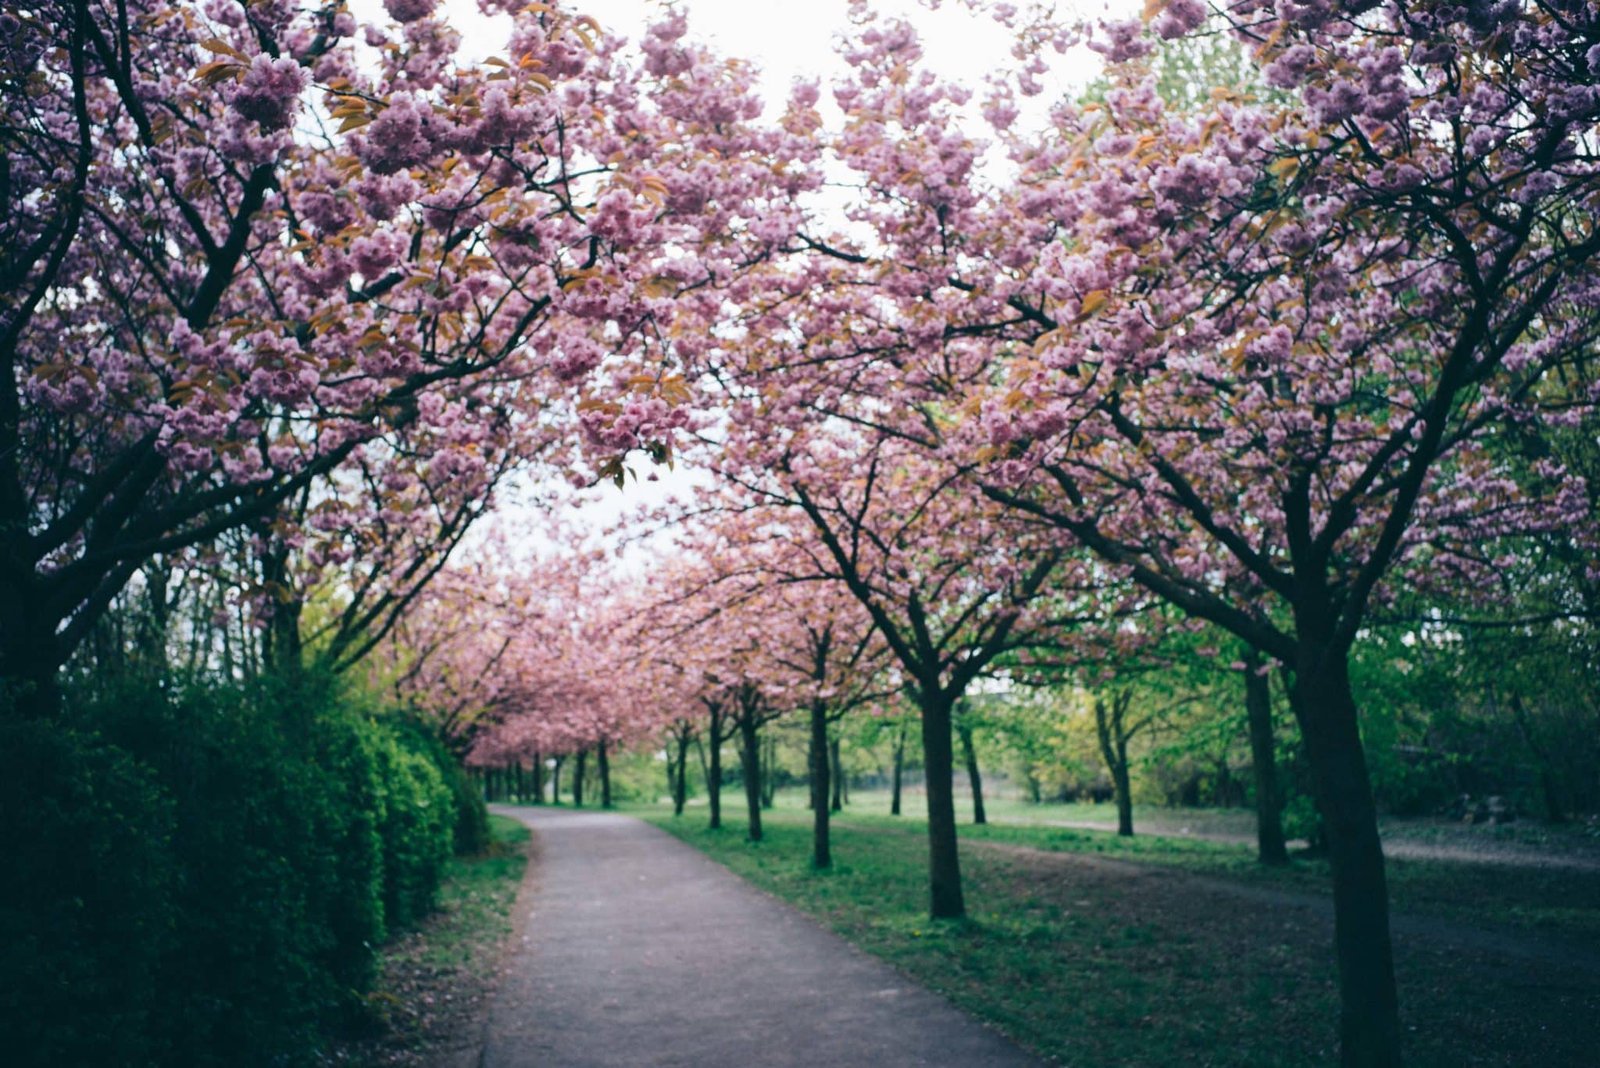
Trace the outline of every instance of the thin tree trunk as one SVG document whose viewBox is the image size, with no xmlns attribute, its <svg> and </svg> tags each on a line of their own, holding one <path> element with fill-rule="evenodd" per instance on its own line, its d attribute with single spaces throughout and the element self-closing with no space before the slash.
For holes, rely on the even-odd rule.
<svg viewBox="0 0 1600 1068">
<path fill-rule="evenodd" d="M 831 812 L 829 803 L 830 775 L 831 766 L 827 724 L 826 706 L 819 701 L 813 701 L 810 710 L 810 743 L 808 748 L 809 794 L 813 818 L 813 834 L 812 867 L 819 869 L 831 868 L 830 818 Z"/>
<path fill-rule="evenodd" d="M 903 722 L 897 731 L 894 752 L 891 809 L 891 815 L 899 817 L 902 813 L 902 784 L 906 730 Z"/>
<path fill-rule="evenodd" d="M 1258 859 L 1262 864 L 1275 865 L 1287 864 L 1288 857 L 1282 823 L 1282 800 L 1277 777 L 1269 680 L 1261 671 L 1261 657 L 1252 653 L 1246 657 L 1244 671 L 1245 701 L 1255 783 L 1258 830 Z"/>
<path fill-rule="evenodd" d="M 690 739 L 688 733 L 684 732 L 677 737 L 677 779 L 673 787 L 673 794 L 674 816 L 682 816 L 685 807 L 687 794 L 686 784 L 687 756 Z"/>
<path fill-rule="evenodd" d="M 706 775 L 709 809 L 709 829 L 720 829 L 722 825 L 721 802 L 722 769 L 721 760 L 721 736 L 714 723 L 711 744 L 707 746 L 709 761 Z"/>
<path fill-rule="evenodd" d="M 986 815 L 984 806 L 981 776 L 972 740 L 972 733 L 970 727 L 960 724 L 957 728 L 962 745 L 964 757 L 970 782 L 974 809 L 974 825 L 986 825 Z"/>
<path fill-rule="evenodd" d="M 544 804 L 544 786 L 545 774 L 544 759 L 540 751 L 535 751 L 533 755 L 532 768 L 532 800 L 535 805 Z"/>
<path fill-rule="evenodd" d="M 607 743 L 602 739 L 598 744 L 597 757 L 601 788 L 601 808 L 606 809 L 612 808 L 612 798 L 610 768 Z"/>
<path fill-rule="evenodd" d="M 841 765 L 841 744 L 839 738 L 835 737 L 830 741 L 829 749 L 831 764 L 831 807 L 834 812 L 841 811 L 844 803 L 843 792 L 843 775 Z"/>
<path fill-rule="evenodd" d="M 574 768 L 572 786 L 574 807 L 582 807 L 585 781 L 585 771 L 588 753 L 587 749 L 582 749 L 577 752 Z"/>
<path fill-rule="evenodd" d="M 1341 999 L 1341 1063 L 1348 1068 L 1396 1068 L 1401 1062 L 1401 1030 L 1394 972 L 1385 866 L 1369 774 L 1359 734 L 1358 715 L 1348 676 L 1348 655 L 1346 650 L 1320 647 L 1305 635 L 1314 628 L 1302 625 L 1295 677 L 1295 711 L 1299 717 L 1325 821 L 1332 875 L 1335 919 L 1335 944 Z"/>
<path fill-rule="evenodd" d="M 762 839 L 760 764 L 761 749 L 757 723 L 753 715 L 745 714 L 739 718 L 738 728 L 741 740 L 740 752 L 743 784 L 746 797 L 748 814 L 747 838 L 754 843 Z"/>
<path fill-rule="evenodd" d="M 924 692 L 920 702 L 928 818 L 930 889 L 930 914 L 934 919 L 959 918 L 965 915 L 953 800 L 952 701 L 942 694 Z"/>
<path fill-rule="evenodd" d="M 1126 690 L 1115 695 L 1108 709 L 1104 700 L 1096 699 L 1094 706 L 1097 734 L 1102 756 L 1111 777 L 1118 816 L 1118 835 L 1133 836 L 1134 832 L 1132 815 L 1131 788 L 1127 754 L 1127 738 L 1125 732 L 1125 716 L 1132 694 Z"/>
<path fill-rule="evenodd" d="M 761 803 L 763 808 L 769 810 L 774 807 L 776 783 L 774 772 L 776 761 L 777 740 L 769 734 L 763 740 L 761 768 Z"/>
<path fill-rule="evenodd" d="M 556 756 L 552 774 L 552 780 L 551 803 L 557 805 L 561 804 L 560 779 L 564 760 L 564 756 Z"/>
</svg>

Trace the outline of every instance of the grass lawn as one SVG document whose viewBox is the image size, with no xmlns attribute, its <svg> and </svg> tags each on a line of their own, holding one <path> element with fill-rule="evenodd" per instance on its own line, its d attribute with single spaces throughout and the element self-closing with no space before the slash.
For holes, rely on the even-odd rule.
<svg viewBox="0 0 1600 1068">
<path fill-rule="evenodd" d="M 438 910 L 416 930 L 386 945 L 379 954 L 379 979 L 369 999 L 378 1034 L 338 1051 L 333 1059 L 342 1064 L 411 1066 L 435 1063 L 456 1045 L 477 1040 L 472 1030 L 483 1009 L 491 978 L 513 925 L 512 910 L 528 859 L 529 828 L 514 819 L 490 814 L 491 848 L 481 855 L 451 858 L 441 885 Z"/>
<path fill-rule="evenodd" d="M 809 813 L 783 806 L 765 814 L 767 841 L 747 844 L 736 807 L 721 832 L 705 831 L 703 808 L 675 820 L 665 808 L 634 810 L 768 891 L 802 908 L 842 934 L 1036 1050 L 1069 1065 L 1303 1065 L 1334 1061 L 1337 1007 L 1329 923 L 1319 910 L 1216 892 L 1213 879 L 1241 882 L 1268 893 L 1321 892 L 1327 878 L 1316 864 L 1300 862 L 1284 872 L 1260 872 L 1245 847 L 1188 839 L 1133 838 L 1044 826 L 964 826 L 962 859 L 970 919 L 957 923 L 927 920 L 925 823 L 848 811 L 835 821 L 835 869 L 820 874 L 808 868 Z M 1417 939 L 1401 944 L 1398 962 L 1412 1065 L 1581 1064 L 1592 1044 L 1586 1023 L 1600 1013 L 1596 974 L 1564 974 L 1535 958 L 1507 962 L 1478 947 Z M 1458 865 L 1395 865 L 1396 896 L 1403 903 L 1443 914 L 1502 915 L 1507 906 L 1537 904 L 1537 887 L 1518 883 L 1502 891 Z M 1588 922 L 1600 899 L 1577 910 Z M 1480 906 L 1460 894 L 1491 894 Z"/>
</svg>

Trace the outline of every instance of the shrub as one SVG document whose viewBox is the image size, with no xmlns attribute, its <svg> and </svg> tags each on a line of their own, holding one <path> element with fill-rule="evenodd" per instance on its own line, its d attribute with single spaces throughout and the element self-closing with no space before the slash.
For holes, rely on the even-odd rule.
<svg viewBox="0 0 1600 1068">
<path fill-rule="evenodd" d="M 247 686 L 124 681 L 93 695 L 69 694 L 59 724 L 15 723 L 0 706 L 0 1043 L 11 1064 L 103 1064 L 238 1065 L 304 1063 L 314 1058 L 324 1029 L 359 1006 L 372 978 L 374 951 L 387 935 L 413 924 L 431 908 L 459 826 L 483 822 L 482 807 L 446 751 L 415 727 L 372 714 L 323 679 Z"/>
<path fill-rule="evenodd" d="M 8 1063 L 14 1066 L 137 1063 L 161 1059 L 150 1025 L 161 1009 L 157 979 L 177 936 L 175 893 L 178 872 L 172 848 L 173 808 L 149 769 L 93 733 L 33 723 L 0 724 L 0 1037 Z"/>
</svg>

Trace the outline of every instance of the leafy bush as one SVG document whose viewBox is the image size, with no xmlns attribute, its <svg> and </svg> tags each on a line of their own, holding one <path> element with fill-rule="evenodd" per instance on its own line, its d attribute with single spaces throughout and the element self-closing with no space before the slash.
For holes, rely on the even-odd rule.
<svg viewBox="0 0 1600 1068">
<path fill-rule="evenodd" d="M 324 680 L 247 686 L 122 683 L 93 696 L 69 696 L 60 724 L 0 723 L 0 1046 L 15 1064 L 149 1064 L 196 1065 L 301 1063 L 313 1057 L 324 1029 L 358 1005 L 370 982 L 375 947 L 429 911 L 459 824 L 472 819 L 449 781 L 461 771 L 423 734 L 344 699 Z"/>
<path fill-rule="evenodd" d="M 0 1042 L 11 1065 L 114 1064 L 154 1060 L 160 1051 L 152 1045 L 152 1022 L 161 1011 L 156 982 L 179 932 L 174 898 L 177 870 L 172 849 L 173 807 L 148 769 L 95 734 L 34 723 L 4 723 L 0 732 Z"/>
</svg>

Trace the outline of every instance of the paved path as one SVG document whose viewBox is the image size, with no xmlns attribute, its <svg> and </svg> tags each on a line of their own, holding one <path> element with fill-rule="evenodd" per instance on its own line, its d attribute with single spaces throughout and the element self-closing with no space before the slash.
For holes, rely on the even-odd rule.
<svg viewBox="0 0 1600 1068">
<path fill-rule="evenodd" d="M 490 1010 L 483 1068 L 629 1068 L 786 1066 L 891 1068 L 942 1064 L 967 1068 L 1041 1068 L 1043 1063 L 950 1005 L 670 836 L 640 821 L 619 815 L 497 806 L 496 810 L 527 822 L 536 832 L 531 907 Z"/>
</svg>

